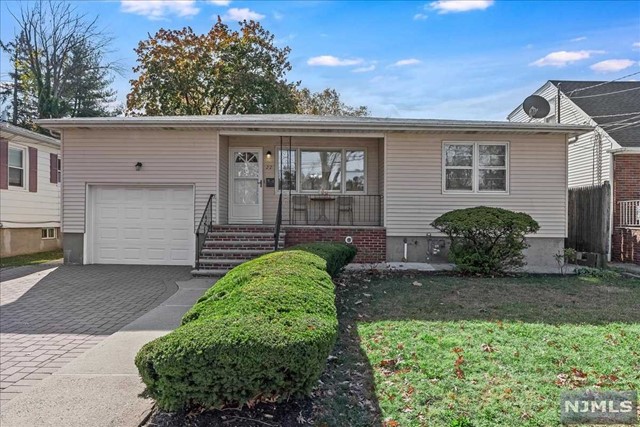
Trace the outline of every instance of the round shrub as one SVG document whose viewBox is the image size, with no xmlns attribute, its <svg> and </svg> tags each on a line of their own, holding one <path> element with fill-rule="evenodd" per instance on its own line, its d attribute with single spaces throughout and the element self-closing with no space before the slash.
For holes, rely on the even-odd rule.
<svg viewBox="0 0 640 427">
<path fill-rule="evenodd" d="M 499 274 L 525 265 L 523 250 L 528 246 L 525 240 L 525 235 L 535 233 L 539 230 L 539 224 L 528 214 L 497 208 L 480 206 L 478 207 L 456 210 L 445 213 L 432 222 L 432 226 L 447 235 L 451 239 L 450 257 L 460 271 L 475 274 Z"/>
<path fill-rule="evenodd" d="M 219 408 L 231 405 L 236 406 L 263 400 L 276 401 L 308 393 L 317 382 L 337 337 L 338 325 L 333 284 L 327 270 L 327 265 L 350 257 L 342 255 L 345 245 L 325 247 L 324 252 L 328 260 L 303 250 L 290 250 L 271 253 L 242 264 L 229 272 L 204 294 L 182 319 L 182 325 L 172 332 L 145 345 L 136 356 L 136 364 L 149 393 L 163 410 L 176 410 L 191 406 Z"/>
</svg>

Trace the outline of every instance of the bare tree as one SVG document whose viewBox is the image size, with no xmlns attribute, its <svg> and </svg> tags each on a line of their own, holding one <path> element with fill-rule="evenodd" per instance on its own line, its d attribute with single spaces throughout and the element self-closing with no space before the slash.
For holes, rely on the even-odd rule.
<svg viewBox="0 0 640 427">
<path fill-rule="evenodd" d="M 14 71 L 22 85 L 23 90 L 29 90 L 37 101 L 37 118 L 51 118 L 78 115 L 102 115 L 107 112 L 104 105 L 114 100 L 115 92 L 109 88 L 112 81 L 114 72 L 121 72 L 117 63 L 105 61 L 112 39 L 98 25 L 97 17 L 93 18 L 78 12 L 77 8 L 70 3 L 50 0 L 40 0 L 22 7 L 16 13 L 9 11 L 17 23 L 19 35 L 13 42 L 18 60 L 14 64 Z M 4 48 L 11 43 L 3 43 Z"/>
</svg>

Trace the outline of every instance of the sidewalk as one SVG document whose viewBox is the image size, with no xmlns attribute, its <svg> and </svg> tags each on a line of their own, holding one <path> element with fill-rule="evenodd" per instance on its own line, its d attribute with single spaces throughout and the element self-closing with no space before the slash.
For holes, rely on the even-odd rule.
<svg viewBox="0 0 640 427">
<path fill-rule="evenodd" d="M 179 290 L 162 304 L 126 326 L 74 361 L 35 387 L 11 400 L 1 408 L 0 424 L 4 427 L 51 426 L 79 427 L 92 426 L 125 426 L 138 427 L 144 420 L 153 406 L 153 401 L 139 396 L 145 390 L 134 364 L 135 355 L 144 344 L 175 329 L 179 324 L 182 316 L 216 280 L 208 278 L 177 282 Z"/>
<path fill-rule="evenodd" d="M 631 263 L 609 263 L 609 266 L 626 272 L 636 276 L 640 276 L 640 265 Z"/>
</svg>

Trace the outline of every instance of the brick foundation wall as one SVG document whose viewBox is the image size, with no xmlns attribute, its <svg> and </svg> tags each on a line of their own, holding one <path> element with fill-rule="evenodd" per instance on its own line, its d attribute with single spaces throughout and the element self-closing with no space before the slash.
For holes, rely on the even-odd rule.
<svg viewBox="0 0 640 427">
<path fill-rule="evenodd" d="M 354 262 L 359 263 L 371 263 L 384 262 L 386 259 L 386 229 L 381 227 L 305 227 L 286 226 L 284 230 L 286 234 L 285 239 L 285 247 L 289 247 L 301 243 L 324 242 L 339 242 L 344 243 L 345 237 L 351 236 L 358 252 Z"/>
<path fill-rule="evenodd" d="M 640 265 L 640 229 L 625 229 L 620 227 L 620 218 L 619 201 L 632 200 L 640 199 L 640 154 L 619 154 L 613 156 L 613 213 L 612 246 L 612 260 L 619 262 L 633 262 Z"/>
</svg>

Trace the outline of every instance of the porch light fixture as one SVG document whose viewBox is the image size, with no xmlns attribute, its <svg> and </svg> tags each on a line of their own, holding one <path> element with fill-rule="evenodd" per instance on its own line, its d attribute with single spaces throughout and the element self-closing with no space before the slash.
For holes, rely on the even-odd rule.
<svg viewBox="0 0 640 427">
<path fill-rule="evenodd" d="M 136 171 L 140 171 L 142 168 L 143 164 L 141 162 L 137 162 L 135 165 L 135 167 Z"/>
<path fill-rule="evenodd" d="M 271 151 L 267 151 L 266 156 L 267 159 L 271 159 L 272 155 Z"/>
</svg>

